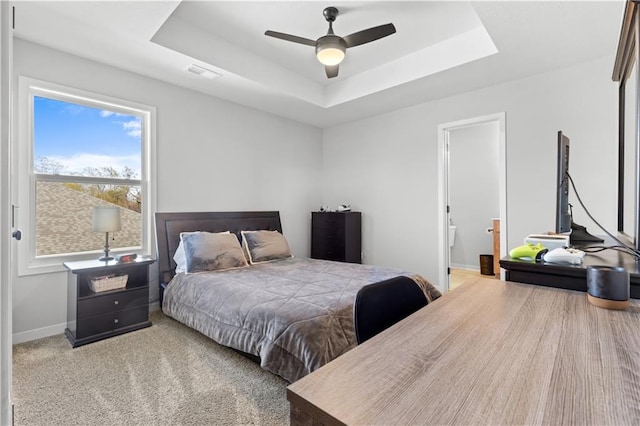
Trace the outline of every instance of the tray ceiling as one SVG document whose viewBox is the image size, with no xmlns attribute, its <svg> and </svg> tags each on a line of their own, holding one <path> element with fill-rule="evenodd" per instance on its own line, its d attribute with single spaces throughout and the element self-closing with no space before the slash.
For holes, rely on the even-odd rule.
<svg viewBox="0 0 640 426">
<path fill-rule="evenodd" d="M 83 2 L 16 2 L 16 37 L 148 76 L 319 127 L 326 127 L 384 112 L 552 70 L 615 53 L 624 1 L 586 2 L 522 2 L 340 1 L 332 3 L 309 1 L 161 1 L 97 1 Z M 322 66 L 315 57 L 314 48 L 264 36 L 267 29 L 315 39 L 326 33 L 328 26 L 321 12 L 328 5 L 336 7 L 341 11 L 333 27 L 336 34 L 343 36 L 366 28 L 391 22 L 397 27 L 397 33 L 371 43 L 348 49 L 337 78 L 327 79 Z M 185 71 L 192 63 L 221 74 L 220 78 L 208 79 Z"/>
</svg>

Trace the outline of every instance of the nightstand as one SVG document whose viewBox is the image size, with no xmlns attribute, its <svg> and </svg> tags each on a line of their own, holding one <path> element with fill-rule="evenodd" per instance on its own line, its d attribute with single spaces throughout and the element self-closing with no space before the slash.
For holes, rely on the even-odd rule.
<svg viewBox="0 0 640 426">
<path fill-rule="evenodd" d="M 119 263 L 114 260 L 107 261 L 91 260 L 87 261 L 65 262 L 64 266 L 68 269 L 68 290 L 67 327 L 65 333 L 74 348 L 82 345 L 150 326 L 149 313 L 149 266 L 156 261 L 150 258 L 140 257 L 133 261 L 126 263 Z M 110 275 L 120 276 L 124 274 L 128 276 L 126 287 L 118 289 L 96 292 L 91 289 L 89 282 L 97 277 Z"/>
</svg>

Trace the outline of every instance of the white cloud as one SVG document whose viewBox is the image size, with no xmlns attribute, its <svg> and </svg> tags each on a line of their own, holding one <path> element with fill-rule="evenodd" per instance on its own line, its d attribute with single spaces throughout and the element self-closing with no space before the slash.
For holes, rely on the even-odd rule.
<svg viewBox="0 0 640 426">
<path fill-rule="evenodd" d="M 132 137 L 139 137 L 141 134 L 141 120 L 139 119 L 135 119 L 125 122 L 120 122 L 122 125 L 124 130 L 127 130 L 127 134 Z"/>
<path fill-rule="evenodd" d="M 103 117 L 118 116 L 123 116 L 126 114 L 118 113 L 113 111 L 105 110 L 101 110 L 100 112 L 100 116 Z"/>
<path fill-rule="evenodd" d="M 63 166 L 64 173 L 79 173 L 88 167 L 100 168 L 103 167 L 112 167 L 117 170 L 122 170 L 125 166 L 135 171 L 140 178 L 141 174 L 141 159 L 140 155 L 119 156 L 112 156 L 81 153 L 70 157 L 54 156 L 47 157 L 51 160 L 57 162 Z"/>
<path fill-rule="evenodd" d="M 136 138 L 140 137 L 141 133 L 141 118 L 134 118 L 133 120 L 125 121 L 114 121 L 114 123 L 121 124 L 128 135 Z M 120 116 L 127 116 L 127 114 L 118 113 L 113 111 L 101 110 L 100 115 L 101 117 Z"/>
<path fill-rule="evenodd" d="M 68 103 L 64 108 L 68 113 L 75 116 L 80 114 L 84 112 L 86 109 L 84 106 Z"/>
</svg>

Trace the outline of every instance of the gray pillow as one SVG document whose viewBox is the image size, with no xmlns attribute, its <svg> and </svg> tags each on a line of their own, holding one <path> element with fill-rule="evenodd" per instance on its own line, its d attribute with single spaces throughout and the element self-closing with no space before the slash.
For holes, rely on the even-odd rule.
<svg viewBox="0 0 640 426">
<path fill-rule="evenodd" d="M 193 273 L 209 271 L 218 271 L 248 266 L 241 247 L 235 234 L 223 233 L 193 232 L 195 233 L 181 233 L 181 240 L 184 248 L 186 263 L 186 273 Z"/>
<path fill-rule="evenodd" d="M 176 264 L 175 273 L 186 273 L 186 260 L 182 238 L 182 234 L 189 234 L 203 232 L 201 231 L 195 231 L 193 232 L 185 232 L 180 234 L 181 239 L 178 247 L 175 253 L 173 259 Z M 229 230 L 224 232 L 219 232 L 222 233 L 229 234 L 230 232 Z"/>
<path fill-rule="evenodd" d="M 289 246 L 284 236 L 277 231 L 272 231 L 261 230 L 257 231 L 241 231 L 243 244 L 249 258 L 249 262 L 253 264 L 268 261 L 292 257 Z"/>
</svg>

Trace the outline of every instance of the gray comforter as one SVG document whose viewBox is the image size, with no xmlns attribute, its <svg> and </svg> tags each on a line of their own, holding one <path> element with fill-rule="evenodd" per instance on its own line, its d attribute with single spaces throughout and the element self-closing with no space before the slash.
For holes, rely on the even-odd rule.
<svg viewBox="0 0 640 426">
<path fill-rule="evenodd" d="M 426 292 L 429 301 L 439 296 L 438 290 L 420 277 L 396 269 L 302 258 L 290 258 L 233 270 L 194 274 L 176 274 L 164 293 L 163 310 L 166 314 L 206 335 L 219 343 L 261 357 L 261 367 L 292 382 L 306 375 L 347 351 L 356 344 L 353 322 L 353 301 L 358 290 L 364 285 L 400 275 L 412 276 Z"/>
</svg>

